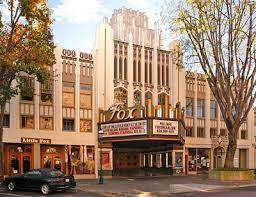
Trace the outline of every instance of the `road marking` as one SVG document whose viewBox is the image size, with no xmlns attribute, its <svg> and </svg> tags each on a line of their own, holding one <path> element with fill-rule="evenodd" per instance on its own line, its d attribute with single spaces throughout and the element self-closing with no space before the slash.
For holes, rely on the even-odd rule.
<svg viewBox="0 0 256 197">
<path fill-rule="evenodd" d="M 1 194 L 4 195 L 10 196 L 23 197 L 31 197 L 33 196 L 20 195 L 16 194 L 4 193 L 0 193 L 1 196 Z"/>
</svg>

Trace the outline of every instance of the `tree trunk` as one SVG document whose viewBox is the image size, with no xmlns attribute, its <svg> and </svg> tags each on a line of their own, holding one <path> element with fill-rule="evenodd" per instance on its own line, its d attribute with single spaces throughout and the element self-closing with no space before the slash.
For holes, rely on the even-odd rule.
<svg viewBox="0 0 256 197">
<path fill-rule="evenodd" d="M 4 104 L 1 104 L 0 109 L 0 180 L 3 180 L 4 176 L 4 168 L 5 170 L 4 161 L 4 152 L 3 137 L 3 120 L 4 116 L 5 104 L 7 102 L 4 102 Z"/>
<path fill-rule="evenodd" d="M 225 161 L 224 168 L 234 168 L 234 158 L 237 147 L 237 134 L 239 129 L 237 129 L 233 128 L 230 132 L 229 130 L 228 138 L 228 142 L 229 140 L 228 145 L 226 155 Z"/>
</svg>

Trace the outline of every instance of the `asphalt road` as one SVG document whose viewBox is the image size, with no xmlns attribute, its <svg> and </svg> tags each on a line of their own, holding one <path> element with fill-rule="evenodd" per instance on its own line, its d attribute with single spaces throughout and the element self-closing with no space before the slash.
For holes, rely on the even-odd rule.
<svg viewBox="0 0 256 197">
<path fill-rule="evenodd" d="M 55 192 L 50 194 L 49 196 L 54 197 L 69 197 L 76 196 L 97 197 L 106 197 L 115 196 L 119 197 L 123 196 L 130 197 L 136 196 L 141 197 L 159 197 L 165 196 L 172 197 L 242 197 L 255 197 L 256 195 L 256 186 L 252 187 L 250 187 L 234 189 L 225 189 L 216 191 L 200 192 L 185 193 L 175 194 L 162 194 L 164 195 L 145 192 L 140 194 L 135 195 L 135 194 L 131 195 L 128 193 L 118 193 L 120 194 L 108 193 L 101 192 L 99 193 L 95 192 L 95 193 L 84 190 L 76 189 L 72 189 L 68 191 L 64 192 Z M 43 196 L 39 192 L 23 191 L 19 191 L 11 192 L 4 190 L 6 189 L 1 189 L 0 192 L 0 196 L 12 197 L 26 197 Z"/>
</svg>

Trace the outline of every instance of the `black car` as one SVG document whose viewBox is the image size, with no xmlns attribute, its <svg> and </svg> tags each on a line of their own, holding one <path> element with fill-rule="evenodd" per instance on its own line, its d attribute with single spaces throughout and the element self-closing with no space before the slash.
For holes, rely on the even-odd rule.
<svg viewBox="0 0 256 197">
<path fill-rule="evenodd" d="M 6 186 L 8 190 L 12 191 L 16 189 L 21 189 L 40 190 L 46 196 L 49 192 L 54 191 L 60 190 L 65 191 L 76 186 L 76 184 L 75 180 L 73 176 L 65 176 L 61 171 L 57 170 L 53 170 L 46 168 L 42 168 L 44 169 L 34 169 L 27 172 L 23 175 L 17 176 L 10 176 L 5 178 L 4 183 Z"/>
</svg>

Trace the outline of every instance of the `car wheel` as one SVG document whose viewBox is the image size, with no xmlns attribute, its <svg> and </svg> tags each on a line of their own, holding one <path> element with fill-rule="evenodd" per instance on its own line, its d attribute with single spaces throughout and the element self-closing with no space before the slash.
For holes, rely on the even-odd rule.
<svg viewBox="0 0 256 197">
<path fill-rule="evenodd" d="M 9 191 L 14 191 L 16 187 L 15 182 L 11 181 L 9 183 L 8 181 L 7 188 Z"/>
<path fill-rule="evenodd" d="M 42 194 L 46 195 L 50 193 L 50 189 L 48 185 L 49 184 L 44 184 L 41 186 L 41 190 Z"/>
</svg>

